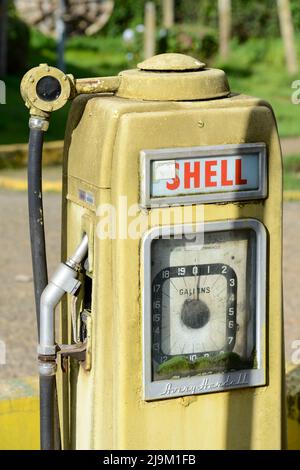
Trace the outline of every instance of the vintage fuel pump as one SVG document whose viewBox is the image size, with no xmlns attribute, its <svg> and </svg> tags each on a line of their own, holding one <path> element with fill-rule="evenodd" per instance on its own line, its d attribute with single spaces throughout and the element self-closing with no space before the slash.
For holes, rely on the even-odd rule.
<svg viewBox="0 0 300 470">
<path fill-rule="evenodd" d="M 281 152 L 275 119 L 269 104 L 256 98 L 230 92 L 225 73 L 182 54 L 162 54 L 142 62 L 137 69 L 121 72 L 119 76 L 77 80 L 43 64 L 27 73 L 22 82 L 22 94 L 31 112 L 31 125 L 43 133 L 50 113 L 74 97 L 65 138 L 63 184 L 62 261 L 66 259 L 42 295 L 39 355 L 41 375 L 53 377 L 57 364 L 60 425 L 63 448 L 97 449 L 281 449 L 285 440 L 281 254 L 282 190 Z M 63 296 L 61 323 L 61 346 L 54 335 L 54 308 Z M 43 402 L 50 417 L 44 426 L 50 434 L 55 427 L 53 393 L 52 398 Z M 52 434 L 49 446 L 55 446 Z"/>
</svg>

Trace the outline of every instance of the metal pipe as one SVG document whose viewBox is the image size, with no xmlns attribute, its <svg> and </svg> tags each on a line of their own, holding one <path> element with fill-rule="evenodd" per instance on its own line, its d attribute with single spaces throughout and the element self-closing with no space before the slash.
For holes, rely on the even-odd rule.
<svg viewBox="0 0 300 470">
<path fill-rule="evenodd" d="M 30 132 L 29 141 L 28 174 L 28 196 L 29 218 L 32 260 L 36 309 L 36 316 L 38 328 L 38 336 L 40 331 L 40 297 L 48 282 L 44 226 L 42 187 L 42 156 L 44 133 L 48 128 L 49 124 L 47 119 L 39 116 L 32 116 L 29 121 Z M 40 409 L 41 449 L 46 450 L 50 450 L 56 448 L 60 448 L 59 429 L 55 423 L 58 422 L 58 413 L 56 397 L 56 382 L 54 364 L 40 368 Z"/>
<path fill-rule="evenodd" d="M 51 375 L 40 375 L 39 379 L 40 395 L 41 398 L 40 403 L 40 415 L 41 437 L 41 450 L 51 450 L 55 449 L 55 437 L 54 433 L 55 425 L 55 408 L 56 384 L 56 380 L 55 373 Z"/>
<path fill-rule="evenodd" d="M 63 263 L 60 264 L 42 293 L 40 301 L 40 324 L 38 354 L 39 354 L 40 400 L 41 447 L 44 450 L 51 450 L 56 448 L 55 443 L 59 434 L 59 428 L 56 429 L 58 421 L 58 411 L 56 397 L 56 360 L 57 346 L 55 340 L 55 309 L 62 298 L 67 292 L 72 294 L 77 291 L 81 283 L 77 280 L 78 272 L 78 267 L 87 254 L 88 248 L 88 238 L 85 234 L 82 241 L 68 261 L 75 262 L 74 267 Z"/>
<path fill-rule="evenodd" d="M 40 297 L 48 282 L 44 226 L 42 189 L 42 153 L 44 137 L 44 133 L 48 127 L 48 120 L 38 117 L 31 117 L 29 121 L 29 126 L 30 130 L 29 141 L 28 172 L 28 198 L 29 220 L 31 246 L 32 262 L 34 284 L 37 324 L 39 333 L 39 321 Z"/>
<path fill-rule="evenodd" d="M 75 81 L 75 86 L 76 94 L 101 93 L 113 93 L 117 91 L 119 87 L 121 79 L 117 76 L 110 77 L 89 78 L 77 79 Z"/>
<path fill-rule="evenodd" d="M 65 264 L 61 263 L 50 280 L 49 283 L 44 290 L 41 296 L 40 305 L 40 337 L 38 351 L 39 355 L 55 355 L 56 353 L 54 312 L 56 307 L 66 292 L 70 292 L 71 293 L 76 291 L 80 285 L 80 282 L 76 280 L 77 272 L 73 269 Z"/>
<path fill-rule="evenodd" d="M 88 236 L 85 234 L 81 242 L 75 251 L 68 259 L 66 263 L 69 267 L 76 268 L 76 266 L 80 264 L 85 257 L 87 253 L 88 247 Z"/>
<path fill-rule="evenodd" d="M 81 284 L 77 279 L 78 274 L 77 270 L 80 264 L 86 256 L 88 251 L 88 239 L 87 235 L 84 235 L 83 239 L 74 252 L 68 259 L 66 263 L 67 264 L 61 263 L 51 278 L 48 284 L 41 295 L 40 306 L 40 337 L 38 351 L 39 355 L 47 356 L 56 354 L 55 331 L 55 308 L 61 300 L 65 293 L 73 294 L 77 291 Z"/>
</svg>

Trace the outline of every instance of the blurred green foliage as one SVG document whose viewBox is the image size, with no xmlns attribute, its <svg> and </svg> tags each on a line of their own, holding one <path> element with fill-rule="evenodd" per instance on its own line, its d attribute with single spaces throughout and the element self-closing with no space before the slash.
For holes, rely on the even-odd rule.
<svg viewBox="0 0 300 470">
<path fill-rule="evenodd" d="M 284 175 L 284 189 L 287 190 L 300 190 L 300 155 L 292 155 L 294 156 L 289 156 L 285 157 L 283 161 Z"/>
<path fill-rule="evenodd" d="M 208 25 L 213 27 L 217 27 L 217 22 L 218 14 L 217 10 L 218 6 L 218 0 L 175 0 L 176 22 L 181 23 L 192 23 L 199 22 L 203 25 Z"/>
<path fill-rule="evenodd" d="M 158 52 L 179 52 L 199 56 L 209 63 L 210 58 L 214 56 L 218 48 L 218 0 L 175 0 L 175 13 L 176 25 L 168 31 L 164 30 L 162 24 L 162 0 L 154 0 L 157 10 L 157 36 Z M 239 44 L 253 38 L 260 38 L 279 37 L 279 28 L 277 8 L 277 2 L 273 0 L 232 0 L 232 36 Z M 131 61 L 140 60 L 143 48 L 143 34 L 135 29 L 137 25 L 143 24 L 144 16 L 145 0 L 115 0 L 115 5 L 110 20 L 96 37 L 90 38 L 89 47 L 93 50 L 98 48 L 99 36 L 105 38 L 120 36 L 126 29 L 131 28 L 134 32 L 135 37 L 132 43 L 127 44 L 127 51 L 131 57 Z M 12 0 L 10 0 L 9 13 L 9 50 L 8 65 L 9 73 L 16 73 L 23 70 L 28 60 L 29 30 L 16 15 Z M 290 0 L 296 30 L 300 28 L 300 0 Z M 79 38 L 74 43 L 78 49 L 81 43 Z M 49 44 L 46 38 L 43 45 Z"/>
<path fill-rule="evenodd" d="M 279 35 L 279 27 L 276 0 L 232 0 L 232 22 L 233 36 L 242 42 L 251 37 L 262 37 L 275 36 Z M 199 24 L 206 27 L 216 29 L 218 25 L 218 0 L 175 0 L 175 6 L 176 24 L 186 23 Z M 104 28 L 103 33 L 107 35 L 122 33 L 126 28 L 135 26 L 143 21 L 145 0 L 128 0 L 125 2 L 121 0 L 116 0 L 114 10 L 109 22 Z M 293 17 L 296 28 L 300 28 L 300 4 L 299 0 L 290 0 Z M 157 11 L 158 25 L 162 17 L 161 4 L 161 0 L 155 0 Z"/>
<path fill-rule="evenodd" d="M 277 36 L 279 35 L 279 25 L 277 7 L 277 2 L 273 0 L 264 0 L 263 2 L 250 0 L 233 0 L 233 8 L 234 14 L 232 17 L 232 33 L 240 42 L 244 42 L 250 38 Z"/>
<path fill-rule="evenodd" d="M 14 4 L 12 0 L 10 0 L 8 4 L 8 25 L 7 23 L 8 42 L 7 69 L 9 74 L 19 73 L 23 73 L 27 65 L 28 60 L 30 37 L 30 33 L 29 28 L 18 16 L 15 9 Z"/>
<path fill-rule="evenodd" d="M 124 48 L 120 37 L 107 37 L 75 37 L 68 40 L 66 48 L 66 58 L 67 72 L 72 74 L 76 77 L 103 76 L 116 75 L 119 71 L 128 67 Z M 5 78 L 7 94 L 7 105 L 0 105 L 0 144 L 20 143 L 28 141 L 28 122 L 29 114 L 20 94 L 20 84 L 22 73 L 18 72 Z M 27 67 L 28 69 L 36 66 L 40 63 L 47 63 L 56 67 L 56 45 L 54 40 L 44 36 L 36 30 L 31 30 L 30 46 Z M 48 131 L 44 137 L 48 141 L 63 139 L 69 107 L 68 104 L 61 109 L 53 114 Z"/>
<path fill-rule="evenodd" d="M 259 2 L 258 0 L 233 0 L 233 20 L 236 25 L 243 23 L 242 18 L 248 18 L 247 22 L 231 40 L 230 55 L 227 62 L 221 62 L 218 55 L 217 0 L 175 0 L 177 24 L 167 32 L 161 26 L 161 12 L 158 8 L 157 52 L 180 52 L 192 55 L 212 66 L 223 68 L 227 73 L 232 90 L 264 98 L 272 104 L 277 118 L 281 136 L 290 136 L 299 135 L 300 123 L 299 106 L 291 105 L 292 85 L 293 78 L 287 75 L 282 42 L 279 33 L 275 0 Z M 123 2 L 117 0 L 112 17 L 104 29 L 98 35 L 91 37 L 80 36 L 68 39 L 66 46 L 66 58 L 67 72 L 79 77 L 114 75 L 123 69 L 135 67 L 136 63 L 142 59 L 143 49 L 143 33 L 139 25 L 143 22 L 144 0 L 130 0 Z M 26 142 L 27 138 L 28 113 L 20 96 L 19 89 L 20 79 L 25 69 L 29 68 L 45 62 L 56 66 L 56 44 L 54 40 L 45 36 L 33 29 L 23 29 L 22 23 L 17 18 L 14 10 L 10 8 L 10 21 L 15 21 L 15 28 L 10 28 L 9 59 L 9 75 L 6 79 L 7 91 L 7 106 L 0 106 L 0 143 Z M 68 106 L 54 114 L 46 139 L 51 140 L 63 138 Z M 291 0 L 293 10 L 297 44 L 299 45 L 300 1 Z M 134 40 L 126 44 L 122 38 L 123 31 L 129 28 L 133 30 Z M 247 34 L 251 34 L 250 38 L 245 40 Z M 160 0 L 155 3 L 160 6 Z"/>
<path fill-rule="evenodd" d="M 184 25 L 177 25 L 167 31 L 163 29 L 159 31 L 157 45 L 158 43 L 158 53 L 169 52 L 174 52 L 193 55 L 207 61 L 218 51 L 218 37 L 216 31 L 204 29 L 200 32 L 192 25 L 186 24 Z"/>
<path fill-rule="evenodd" d="M 233 36 L 238 38 L 238 40 L 242 42 L 246 40 L 250 37 L 265 37 L 271 35 L 276 35 L 279 33 L 277 9 L 277 2 L 274 0 L 266 0 L 262 1 L 254 0 L 231 0 L 232 6 L 232 28 Z M 177 21 L 184 22 L 199 22 L 202 24 L 216 29 L 218 25 L 218 0 L 176 0 Z M 300 14 L 300 8 L 298 0 L 292 0 L 294 8 L 299 10 Z"/>
<path fill-rule="evenodd" d="M 208 63 L 218 50 L 218 0 L 175 0 L 175 15 L 176 25 L 168 31 L 163 30 L 162 19 L 162 4 L 161 0 L 155 0 L 157 11 L 157 17 L 158 31 L 157 36 L 158 52 L 179 52 L 199 56 Z M 232 36 L 237 43 L 241 44 L 252 38 L 267 38 L 280 36 L 277 6 L 276 0 L 232 0 Z M 136 25 L 143 23 L 144 8 L 146 2 L 142 0 L 129 0 L 125 2 L 116 0 L 112 16 L 101 34 L 107 36 L 121 34 L 128 28 L 133 28 L 135 39 L 133 43 L 128 44 L 128 50 L 132 55 L 132 60 L 139 60 L 142 50 L 142 35 L 135 32 Z M 300 0 L 290 0 L 296 32 L 300 27 Z"/>
<path fill-rule="evenodd" d="M 113 12 L 108 22 L 102 30 L 102 34 L 109 35 L 115 35 L 122 34 L 126 28 L 134 27 L 138 24 L 143 24 L 144 20 L 144 16 L 145 0 L 115 0 L 114 4 L 115 4 Z M 157 17 L 160 18 L 161 16 L 161 0 L 151 0 L 155 3 L 157 11 Z"/>
<path fill-rule="evenodd" d="M 270 102 L 274 109 L 278 122 L 280 134 L 283 137 L 299 135 L 300 123 L 299 105 L 292 105 L 291 98 L 293 90 L 291 86 L 293 80 L 286 72 L 282 41 L 279 37 L 266 39 L 254 38 L 244 43 L 240 44 L 237 39 L 232 40 L 230 56 L 226 63 L 220 61 L 217 54 L 210 59 L 210 65 L 225 69 L 227 73 L 231 88 L 234 92 L 240 92 L 260 97 Z M 75 37 L 67 41 L 66 54 L 67 72 L 79 77 L 116 75 L 119 71 L 130 67 L 134 67 L 140 58 L 141 46 L 141 34 L 135 56 L 130 61 L 126 55 L 128 51 L 120 36 L 114 37 Z M 28 111 L 25 107 L 19 92 L 20 73 L 6 77 L 7 93 L 7 105 L 0 107 L 0 140 L 2 144 L 8 143 L 25 142 L 28 136 Z M 50 65 L 56 65 L 56 46 L 54 41 L 32 30 L 30 52 L 28 60 L 28 68 L 46 62 Z M 63 139 L 68 105 L 54 114 L 50 124 L 49 130 L 46 135 L 47 140 Z M 206 56 L 192 52 L 195 56 L 206 61 Z"/>
</svg>

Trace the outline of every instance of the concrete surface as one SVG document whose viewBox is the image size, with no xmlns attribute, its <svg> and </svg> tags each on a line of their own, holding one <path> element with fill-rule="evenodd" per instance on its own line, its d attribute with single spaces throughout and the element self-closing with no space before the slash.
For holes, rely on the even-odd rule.
<svg viewBox="0 0 300 470">
<path fill-rule="evenodd" d="M 281 144 L 283 156 L 299 154 L 300 152 L 300 137 L 292 137 L 288 138 L 282 138 L 281 140 Z"/>
<path fill-rule="evenodd" d="M 29 231 L 27 217 L 27 194 L 23 192 L 0 191 L 0 327 L 0 341 L 4 341 L 6 345 L 6 365 L 0 365 L 0 379 L 37 374 L 36 363 L 36 328 L 34 304 L 32 274 L 29 239 Z M 49 269 L 50 274 L 60 260 L 59 254 L 60 250 L 60 195 L 48 193 L 44 196 L 45 224 L 47 239 L 47 246 Z"/>
<path fill-rule="evenodd" d="M 298 350 L 300 346 L 300 202 L 284 202 L 284 220 L 283 255 L 283 281 L 284 303 L 285 333 L 285 340 L 286 360 L 292 363 L 292 354 L 295 350 L 292 343 L 296 340 L 299 340 Z M 300 357 L 298 353 L 298 359 Z"/>
<path fill-rule="evenodd" d="M 38 379 L 34 377 L 0 380 L 0 450 L 35 450 L 39 449 L 39 411 L 38 388 Z"/>
<path fill-rule="evenodd" d="M 36 330 L 33 295 L 33 289 L 27 216 L 27 197 L 25 192 L 0 191 L 0 336 L 0 345 L 3 340 L 6 345 L 6 365 L 0 365 L 0 379 L 36 374 Z M 300 337 L 300 202 L 295 202 L 284 203 L 284 289 L 285 329 L 287 361 L 291 361 L 292 343 Z M 44 198 L 45 208 L 49 272 L 52 273 L 59 260 L 60 247 L 60 195 L 55 193 L 46 193 Z"/>
</svg>

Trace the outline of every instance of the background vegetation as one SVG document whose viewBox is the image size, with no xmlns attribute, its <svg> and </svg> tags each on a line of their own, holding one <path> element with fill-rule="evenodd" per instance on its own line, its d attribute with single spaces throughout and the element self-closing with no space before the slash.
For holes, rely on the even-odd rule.
<svg viewBox="0 0 300 470">
<path fill-rule="evenodd" d="M 233 24 L 230 56 L 225 63 L 220 60 L 218 53 L 218 33 L 217 0 L 175 0 L 176 26 L 167 32 L 161 26 L 158 21 L 157 37 L 157 52 L 181 52 L 194 55 L 210 65 L 226 69 L 232 90 L 258 96 L 270 101 L 274 108 L 278 121 L 281 136 L 295 136 L 300 134 L 300 118 L 299 107 L 291 104 L 292 81 L 298 77 L 290 77 L 286 71 L 283 47 L 280 34 L 275 0 L 232 0 L 233 14 Z M 142 56 L 143 35 L 139 26 L 143 23 L 144 0 L 116 0 L 112 17 L 100 34 L 93 37 L 72 37 L 68 39 L 66 47 L 66 58 L 67 72 L 79 77 L 116 74 L 122 69 L 135 66 Z M 7 85 L 7 106 L 0 106 L 0 143 L 26 142 L 28 115 L 19 93 L 20 79 L 26 69 L 45 62 L 51 65 L 56 65 L 56 42 L 25 26 L 17 16 L 11 4 L 9 18 L 9 53 L 8 76 L 5 80 Z M 62 139 L 66 116 L 69 109 L 65 108 L 53 116 L 47 136 L 47 140 Z M 300 1 L 291 0 L 294 23 L 298 45 L 300 38 Z M 121 36 L 127 28 L 132 29 L 133 41 L 125 43 Z M 161 18 L 160 1 L 156 0 L 158 11 L 158 19 Z"/>
</svg>

